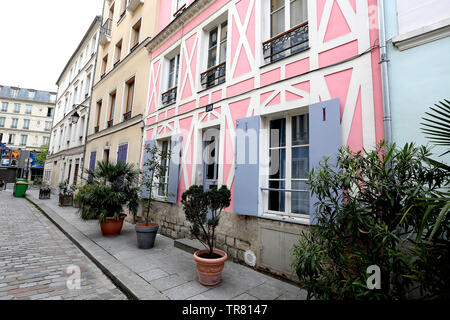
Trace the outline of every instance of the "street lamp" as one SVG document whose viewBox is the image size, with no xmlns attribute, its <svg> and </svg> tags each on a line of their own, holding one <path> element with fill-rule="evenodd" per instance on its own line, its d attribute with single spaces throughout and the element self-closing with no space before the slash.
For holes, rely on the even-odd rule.
<svg viewBox="0 0 450 320">
<path fill-rule="evenodd" d="M 73 108 L 75 108 L 75 112 L 74 113 L 71 117 L 72 124 L 77 124 L 80 117 L 80 116 L 76 110 L 77 109 L 79 108 L 77 107 L 83 107 L 87 108 L 87 106 L 83 105 L 79 105 L 75 104 L 74 103 Z"/>
</svg>

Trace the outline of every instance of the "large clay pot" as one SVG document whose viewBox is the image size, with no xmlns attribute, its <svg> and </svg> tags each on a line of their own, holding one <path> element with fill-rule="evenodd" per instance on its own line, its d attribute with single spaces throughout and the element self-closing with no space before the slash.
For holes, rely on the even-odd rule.
<svg viewBox="0 0 450 320">
<path fill-rule="evenodd" d="M 148 249 L 153 248 L 155 240 L 159 226 L 156 224 L 136 224 L 135 228 L 137 236 L 138 248 L 143 249 Z"/>
<path fill-rule="evenodd" d="M 106 218 L 106 221 L 100 223 L 101 229 L 103 236 L 118 236 L 120 233 L 123 226 L 123 222 L 126 216 L 127 215 L 122 215 L 119 220 L 110 217 Z"/>
<path fill-rule="evenodd" d="M 199 250 L 194 253 L 194 258 L 197 264 L 197 269 L 199 277 L 199 281 L 202 285 L 207 286 L 214 286 L 220 283 L 222 271 L 224 267 L 225 262 L 227 259 L 227 254 L 223 251 L 218 249 L 214 249 L 213 252 L 221 256 L 221 258 L 213 259 L 201 258 L 200 255 L 206 253 L 210 250 Z"/>
</svg>

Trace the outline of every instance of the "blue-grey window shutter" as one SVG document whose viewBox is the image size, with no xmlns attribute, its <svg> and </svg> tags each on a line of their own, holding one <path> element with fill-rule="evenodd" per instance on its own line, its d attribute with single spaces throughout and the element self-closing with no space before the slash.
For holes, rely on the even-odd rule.
<svg viewBox="0 0 450 320">
<path fill-rule="evenodd" d="M 92 171 L 95 169 L 96 161 L 96 152 L 94 151 L 93 153 L 92 151 L 90 157 L 89 170 Z M 94 176 L 90 175 L 89 174 L 88 181 L 92 181 Z"/>
<path fill-rule="evenodd" d="M 241 215 L 258 216 L 259 182 L 259 146 L 260 116 L 246 118 L 237 120 L 236 127 L 235 165 L 234 200 L 234 212 Z"/>
<path fill-rule="evenodd" d="M 310 169 L 317 167 L 324 157 L 335 158 L 342 143 L 341 134 L 340 111 L 340 106 L 339 99 L 334 99 L 311 105 L 309 110 L 310 144 L 310 158 L 309 162 Z M 311 196 L 310 201 L 310 221 L 312 224 L 316 224 L 316 210 L 315 205 L 318 201 L 315 196 Z"/>
<path fill-rule="evenodd" d="M 146 199 L 148 199 L 150 196 L 150 190 L 143 185 L 141 187 L 141 198 Z M 149 158 L 151 155 L 151 154 L 146 152 L 145 148 L 144 148 L 143 167 L 143 172 L 145 172 L 149 171 L 147 167 L 146 169 L 145 163 Z M 152 148 L 156 145 L 156 141 L 154 140 L 147 140 L 145 144 L 146 147 Z M 148 176 L 150 176 L 152 172 L 148 172 Z"/>
<path fill-rule="evenodd" d="M 126 163 L 127 154 L 128 144 L 123 145 L 119 146 L 118 151 L 117 159 L 117 163 L 122 162 Z"/>
<path fill-rule="evenodd" d="M 182 135 L 178 134 L 171 137 L 171 155 L 169 168 L 168 185 L 168 189 L 167 202 L 176 204 L 177 200 L 177 194 L 179 178 L 180 170 L 181 155 Z"/>
</svg>

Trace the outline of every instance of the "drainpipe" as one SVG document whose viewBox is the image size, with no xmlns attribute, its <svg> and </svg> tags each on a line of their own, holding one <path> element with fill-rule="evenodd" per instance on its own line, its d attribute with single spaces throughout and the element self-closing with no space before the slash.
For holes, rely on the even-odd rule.
<svg viewBox="0 0 450 320">
<path fill-rule="evenodd" d="M 382 88 L 383 102 L 384 125 L 385 135 L 385 140 L 387 144 L 392 144 L 392 122 L 390 102 L 389 82 L 388 67 L 387 51 L 386 32 L 385 17 L 384 0 L 378 0 L 379 14 L 379 24 L 380 28 L 379 32 L 380 44 L 380 49 L 381 59 L 379 63 L 381 67 Z"/>
</svg>

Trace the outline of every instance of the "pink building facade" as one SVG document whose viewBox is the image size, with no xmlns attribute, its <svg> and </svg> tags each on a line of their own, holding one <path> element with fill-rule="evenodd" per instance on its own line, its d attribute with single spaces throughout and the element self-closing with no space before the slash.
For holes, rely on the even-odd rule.
<svg viewBox="0 0 450 320">
<path fill-rule="evenodd" d="M 377 0 L 186 0 L 160 1 L 158 33 L 147 46 L 152 58 L 143 148 L 145 144 L 173 151 L 166 178 L 160 189 L 152 191 L 158 198 L 156 220 L 161 224 L 161 232 L 174 238 L 188 237 L 188 228 L 180 203 L 182 193 L 193 184 L 204 185 L 206 189 L 225 185 L 232 190 L 232 204 L 222 216 L 217 244 L 236 260 L 251 262 L 257 267 L 295 279 L 290 266 L 292 245 L 296 242 L 301 231 L 314 223 L 314 200 L 310 195 L 306 183 L 308 171 L 325 156 L 332 156 L 342 144 L 354 150 L 369 149 L 384 138 L 381 81 L 379 62 Z"/>
</svg>

